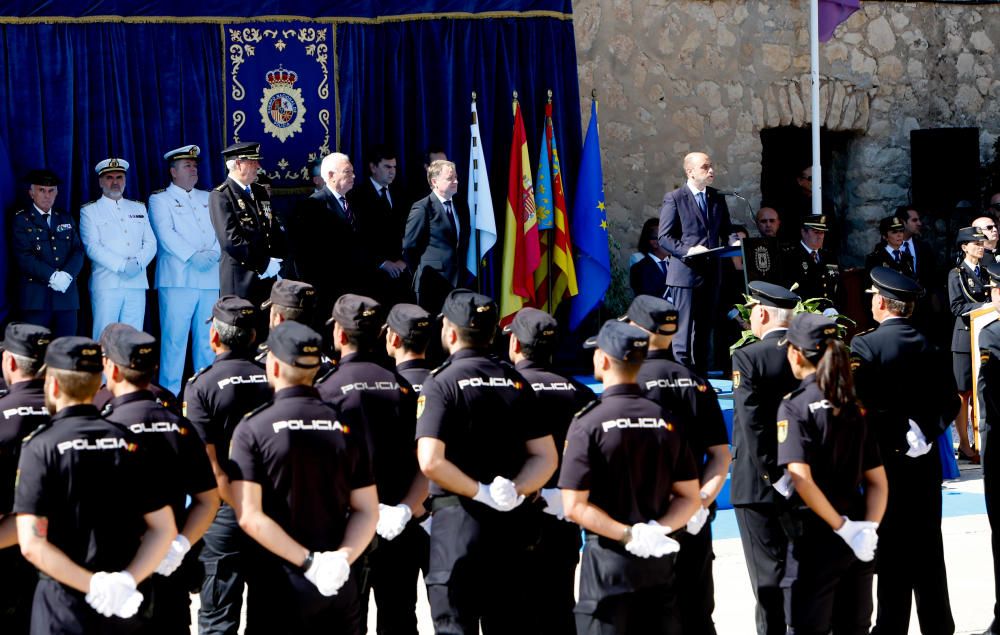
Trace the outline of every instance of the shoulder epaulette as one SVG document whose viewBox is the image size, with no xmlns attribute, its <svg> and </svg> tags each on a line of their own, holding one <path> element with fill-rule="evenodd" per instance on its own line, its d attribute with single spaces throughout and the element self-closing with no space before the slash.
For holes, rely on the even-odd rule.
<svg viewBox="0 0 1000 635">
<path fill-rule="evenodd" d="M 26 207 L 25 209 L 18 210 L 18 211 L 14 213 L 14 216 L 17 216 L 23 214 L 27 211 Z"/>
<path fill-rule="evenodd" d="M 591 410 L 595 407 L 600 403 L 600 399 L 594 399 L 589 402 L 582 408 L 577 412 L 575 413 L 574 418 L 577 418 L 585 414 Z"/>
<path fill-rule="evenodd" d="M 224 182 L 214 188 L 214 192 L 215 191 L 221 192 L 225 190 L 226 186 L 227 185 L 225 181 Z"/>
<path fill-rule="evenodd" d="M 877 329 L 877 327 L 873 327 L 873 328 L 868 329 L 855 334 L 854 338 L 861 336 L 866 335 L 873 332 Z"/>
<path fill-rule="evenodd" d="M 155 191 L 150 192 L 150 196 L 161 193 L 165 192 L 167 190 L 164 188 L 160 188 L 162 189 L 153 190 Z"/>
<path fill-rule="evenodd" d="M 212 368 L 212 364 L 209 364 L 196 372 L 188 379 L 187 383 L 190 384 L 207 371 Z"/>
<path fill-rule="evenodd" d="M 0 389 L 0 398 L 6 397 L 10 392 L 9 388 L 3 388 L 5 389 Z"/>
<path fill-rule="evenodd" d="M 263 410 L 274 404 L 273 399 L 262 404 L 256 408 L 245 414 L 242 419 L 247 419 L 257 414 Z"/>
<path fill-rule="evenodd" d="M 802 392 L 805 388 L 800 387 L 788 393 L 781 399 L 786 400 L 787 400 L 797 395 Z"/>
<path fill-rule="evenodd" d="M 26 444 L 34 437 L 46 429 L 51 426 L 51 420 L 46 422 L 42 423 L 38 426 L 22 439 L 22 445 Z"/>
<path fill-rule="evenodd" d="M 332 375 L 338 371 L 340 367 L 339 365 L 333 365 L 323 376 L 318 378 L 314 381 L 314 385 L 318 385 L 324 382 L 329 379 Z"/>
<path fill-rule="evenodd" d="M 109 402 L 105 404 L 104 408 L 101 410 L 100 415 L 105 418 L 113 412 L 113 406 L 110 400 Z"/>
<path fill-rule="evenodd" d="M 82 205 L 81 204 L 81 209 L 85 208 L 98 202 L 101 199 L 96 199 L 94 200 L 89 202 Z"/>
<path fill-rule="evenodd" d="M 429 374 L 432 376 L 435 376 L 446 368 L 451 364 L 451 360 L 446 360 L 436 368 L 431 370 Z"/>
</svg>

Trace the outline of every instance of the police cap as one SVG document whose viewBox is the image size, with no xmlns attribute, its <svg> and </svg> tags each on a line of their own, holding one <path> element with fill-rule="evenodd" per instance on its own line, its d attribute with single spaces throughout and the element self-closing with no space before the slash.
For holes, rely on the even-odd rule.
<svg viewBox="0 0 1000 635">
<path fill-rule="evenodd" d="M 956 246 L 972 242 L 986 241 L 986 237 L 979 228 L 973 227 L 965 227 L 958 230 L 956 237 Z"/>
<path fill-rule="evenodd" d="M 6 327 L 4 338 L 0 344 L 0 348 L 16 355 L 34 360 L 42 360 L 49 344 L 52 340 L 52 335 L 49 329 L 38 325 L 21 322 L 13 322 Z"/>
<path fill-rule="evenodd" d="M 107 326 L 101 336 L 100 342 L 104 355 L 118 366 L 144 372 L 149 372 L 155 369 L 159 355 L 158 341 L 152 335 L 138 330 L 129 325 L 120 323 L 112 323 Z"/>
<path fill-rule="evenodd" d="M 602 326 L 597 336 L 588 339 L 583 343 L 583 348 L 600 348 L 605 354 L 622 361 L 632 361 L 640 350 L 643 354 L 648 350 L 649 337 L 647 333 L 637 327 L 618 320 L 608 320 Z"/>
<path fill-rule="evenodd" d="M 985 269 L 989 276 L 989 284 L 986 286 L 993 287 L 1000 287 L 1000 262 L 994 260 L 985 265 Z"/>
<path fill-rule="evenodd" d="M 272 304 L 289 308 L 312 310 L 316 297 L 315 287 L 307 283 L 293 280 L 283 279 L 274 283 L 271 290 L 269 299 L 262 303 L 261 309 L 268 309 Z"/>
<path fill-rule="evenodd" d="M 789 290 L 779 285 L 772 283 L 756 280 L 758 281 L 751 281 L 748 285 L 751 297 L 748 305 L 760 304 L 764 306 L 768 306 L 787 309 L 794 309 L 800 300 L 800 296 Z"/>
<path fill-rule="evenodd" d="M 496 329 L 498 318 L 498 311 L 496 303 L 490 297 L 465 289 L 454 289 L 446 298 L 440 315 L 446 318 L 456 326 L 479 332 L 491 332 Z"/>
<path fill-rule="evenodd" d="M 886 298 L 906 302 L 914 301 L 923 295 L 924 290 L 917 282 L 899 272 L 884 266 L 880 266 L 872 269 L 870 276 L 872 283 L 872 287 L 866 290 L 867 293 L 878 294 Z"/>
<path fill-rule="evenodd" d="M 255 324 L 256 309 L 248 300 L 234 295 L 223 295 L 213 304 L 212 317 L 208 319 L 206 323 L 216 319 L 223 323 L 240 328 L 253 328 Z"/>
<path fill-rule="evenodd" d="M 502 329 L 504 334 L 513 334 L 521 344 L 529 346 L 550 345 L 554 342 L 557 334 L 558 324 L 554 317 L 545 312 L 535 308 L 528 307 L 519 310 L 511 322 Z"/>
<path fill-rule="evenodd" d="M 109 158 L 98 162 L 95 166 L 95 171 L 99 177 L 111 172 L 119 172 L 126 173 L 130 166 L 130 164 L 123 159 L 117 158 Z"/>
<path fill-rule="evenodd" d="M 266 345 L 269 351 L 278 359 L 283 362 L 299 368 L 314 368 L 320 366 L 322 346 L 322 336 L 304 324 L 293 321 L 285 321 L 270 330 Z"/>
<path fill-rule="evenodd" d="M 166 152 L 163 156 L 164 160 L 171 161 L 176 161 L 185 159 L 198 160 L 200 153 L 200 148 L 196 145 L 188 145 Z"/>
<path fill-rule="evenodd" d="M 619 321 L 629 320 L 649 332 L 667 335 L 675 333 L 678 327 L 678 312 L 675 306 L 664 299 L 649 295 L 640 295 L 635 297 L 624 316 L 620 317 Z"/>
<path fill-rule="evenodd" d="M 263 158 L 260 153 L 260 144 L 256 142 L 243 142 L 233 144 L 223 150 L 222 155 L 227 160 L 235 159 L 236 160 L 254 160 L 259 161 Z"/>
<path fill-rule="evenodd" d="M 93 373 L 100 373 L 102 369 L 102 354 L 101 345 L 89 338 L 77 336 L 58 337 L 50 343 L 45 354 L 44 363 L 48 368 Z"/>
<path fill-rule="evenodd" d="M 905 228 L 903 223 L 897 216 L 893 215 L 882 219 L 879 224 L 879 232 L 884 235 L 890 231 L 904 231 Z"/>
<path fill-rule="evenodd" d="M 824 232 L 828 231 L 827 219 L 825 215 L 809 215 L 804 217 L 802 223 L 803 226 L 809 228 L 819 231 Z"/>
<path fill-rule="evenodd" d="M 430 334 L 433 318 L 425 309 L 413 304 L 401 303 L 392 307 L 386 319 L 386 325 L 403 338 L 410 339 L 424 337 Z"/>
<path fill-rule="evenodd" d="M 382 323 L 380 319 L 381 305 L 375 300 L 369 297 L 349 293 L 340 296 L 334 305 L 331 318 L 325 323 L 329 325 L 335 322 L 345 329 L 355 331 L 375 331 L 379 329 Z"/>
<path fill-rule="evenodd" d="M 57 175 L 52 171 L 48 169 L 36 169 L 30 171 L 25 177 L 24 181 L 29 185 L 48 186 L 58 186 L 61 182 Z"/>
<path fill-rule="evenodd" d="M 806 353 L 821 353 L 825 347 L 827 340 L 837 337 L 837 326 L 832 320 L 820 314 L 808 313 L 800 313 L 794 316 L 784 337 L 779 340 L 779 346 L 787 342 Z"/>
</svg>

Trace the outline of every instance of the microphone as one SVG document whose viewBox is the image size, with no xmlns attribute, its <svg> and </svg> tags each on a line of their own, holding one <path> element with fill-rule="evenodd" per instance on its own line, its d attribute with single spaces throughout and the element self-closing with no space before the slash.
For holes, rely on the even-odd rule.
<svg viewBox="0 0 1000 635">
<path fill-rule="evenodd" d="M 741 200 L 745 203 L 746 209 L 746 217 L 749 222 L 747 224 L 747 231 L 750 232 L 756 233 L 758 237 L 760 236 L 755 219 L 753 215 L 749 201 L 737 191 L 717 190 L 717 194 L 724 196 L 732 196 Z"/>
</svg>

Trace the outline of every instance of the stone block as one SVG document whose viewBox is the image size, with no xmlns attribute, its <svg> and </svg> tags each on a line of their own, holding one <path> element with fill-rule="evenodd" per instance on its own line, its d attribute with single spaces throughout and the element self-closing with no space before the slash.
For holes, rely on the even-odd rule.
<svg viewBox="0 0 1000 635">
<path fill-rule="evenodd" d="M 761 47 L 761 62 L 768 68 L 774 71 L 781 73 L 787 70 L 791 65 L 792 60 L 790 47 L 784 45 L 764 43 Z"/>
<path fill-rule="evenodd" d="M 883 16 L 879 16 L 868 23 L 866 31 L 867 35 L 867 43 L 877 51 L 884 54 L 893 50 L 896 45 L 896 39 L 889 21 Z"/>
<path fill-rule="evenodd" d="M 984 53 L 992 53 L 995 49 L 992 41 L 985 31 L 980 30 L 972 33 L 969 37 L 969 43 L 977 50 Z"/>
</svg>

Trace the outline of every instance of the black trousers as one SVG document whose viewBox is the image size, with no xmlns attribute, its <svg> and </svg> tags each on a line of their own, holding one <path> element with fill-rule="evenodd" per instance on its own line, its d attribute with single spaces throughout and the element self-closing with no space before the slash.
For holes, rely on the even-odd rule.
<svg viewBox="0 0 1000 635">
<path fill-rule="evenodd" d="M 25 322 L 42 326 L 51 329 L 54 338 L 65 336 L 72 336 L 77 334 L 78 310 L 59 310 L 46 309 L 42 310 L 21 310 L 21 319 Z"/>
<path fill-rule="evenodd" d="M 674 304 L 678 312 L 678 328 L 672 340 L 672 346 L 675 358 L 679 363 L 692 368 L 704 376 L 707 369 L 713 327 L 715 318 L 713 312 L 717 305 L 719 289 L 718 281 L 705 281 L 702 285 L 695 287 L 678 287 L 668 286 L 665 297 Z"/>
<path fill-rule="evenodd" d="M 35 592 L 31 617 L 31 635 L 133 635 L 140 626 L 140 619 L 136 617 L 125 619 L 114 617 L 106 618 L 98 613 L 85 602 L 84 594 L 71 589 L 48 577 L 43 577 L 38 583 Z"/>
<path fill-rule="evenodd" d="M 780 584 L 784 574 L 788 540 L 779 520 L 778 506 L 767 504 L 746 506 L 738 506 L 734 508 L 753 593 L 757 602 L 755 614 L 755 619 L 758 635 L 783 635 L 786 631 L 783 593 Z"/>
<path fill-rule="evenodd" d="M 712 617 L 715 607 L 713 570 L 714 552 L 712 546 L 711 522 L 706 522 L 698 534 L 692 535 L 684 531 L 677 534 L 676 538 L 682 547 L 676 556 L 675 570 L 678 583 L 676 589 L 678 615 L 680 620 L 682 632 L 704 635 L 715 635 L 716 631 Z"/>
<path fill-rule="evenodd" d="M 935 451 L 920 457 L 891 456 L 885 462 L 889 486 L 888 506 L 878 530 L 879 538 L 876 562 L 878 611 L 872 634 L 881 635 L 907 634 L 909 627 L 912 597 L 916 599 L 916 611 L 923 635 L 951 635 L 955 629 L 950 606 L 941 530 L 942 500 L 940 459 Z"/>
<path fill-rule="evenodd" d="M 991 541 L 996 597 L 1000 599 L 1000 464 L 994 467 L 991 463 L 995 460 L 1000 463 L 1000 455 L 994 458 L 993 454 L 997 451 L 991 436 L 991 427 L 983 432 L 982 455 L 984 490 L 987 513 L 991 528 Z M 994 603 L 994 616 L 993 621 L 988 632 L 1000 632 L 1000 600 Z"/>
<path fill-rule="evenodd" d="M 427 571 L 429 552 L 429 537 L 416 521 L 411 521 L 399 536 L 390 541 L 379 538 L 368 556 L 368 570 L 367 583 L 363 586 L 361 596 L 361 614 L 366 617 L 369 594 L 373 592 L 377 607 L 377 635 L 414 635 L 418 632 L 416 614 L 418 571 Z"/>
<path fill-rule="evenodd" d="M 539 632 L 548 635 L 574 635 L 577 631 L 573 610 L 575 605 L 575 576 L 581 547 L 581 531 L 577 525 L 543 513 L 540 519 L 541 527 L 541 539 L 536 549 L 532 570 L 526 572 L 526 583 L 534 588 L 530 593 L 533 604 L 529 612 Z"/>
<path fill-rule="evenodd" d="M 272 635 L 284 633 L 299 635 L 362 635 L 365 631 L 362 624 L 357 580 L 352 577 L 332 596 L 323 596 L 312 583 L 305 579 L 303 572 L 286 562 L 269 555 L 265 557 L 267 563 L 257 563 L 249 573 L 249 588 L 246 635 Z"/>
<path fill-rule="evenodd" d="M 22 557 L 18 546 L 0 550 L 0 634 L 23 635 L 28 633 L 34 593 L 38 577 L 36 569 Z"/>
<path fill-rule="evenodd" d="M 136 635 L 191 635 L 190 598 L 191 592 L 199 590 L 204 576 L 204 569 L 198 558 L 201 545 L 199 541 L 186 556 L 181 566 L 170 576 L 165 577 L 154 573 L 146 582 L 147 590 L 145 590 L 148 615 L 144 616 Z"/>
<path fill-rule="evenodd" d="M 200 560 L 204 568 L 204 579 L 201 586 L 198 618 L 200 635 L 236 635 L 240 624 L 244 587 L 246 579 L 244 570 L 248 564 L 251 541 L 239 527 L 233 507 L 223 504 L 212 524 L 204 536 Z"/>
<path fill-rule="evenodd" d="M 678 635 L 689 632 L 681 630 L 676 618 L 674 593 L 671 585 L 659 585 L 624 594 L 606 598 L 593 614 L 576 614 L 576 627 L 578 635 Z"/>
</svg>

